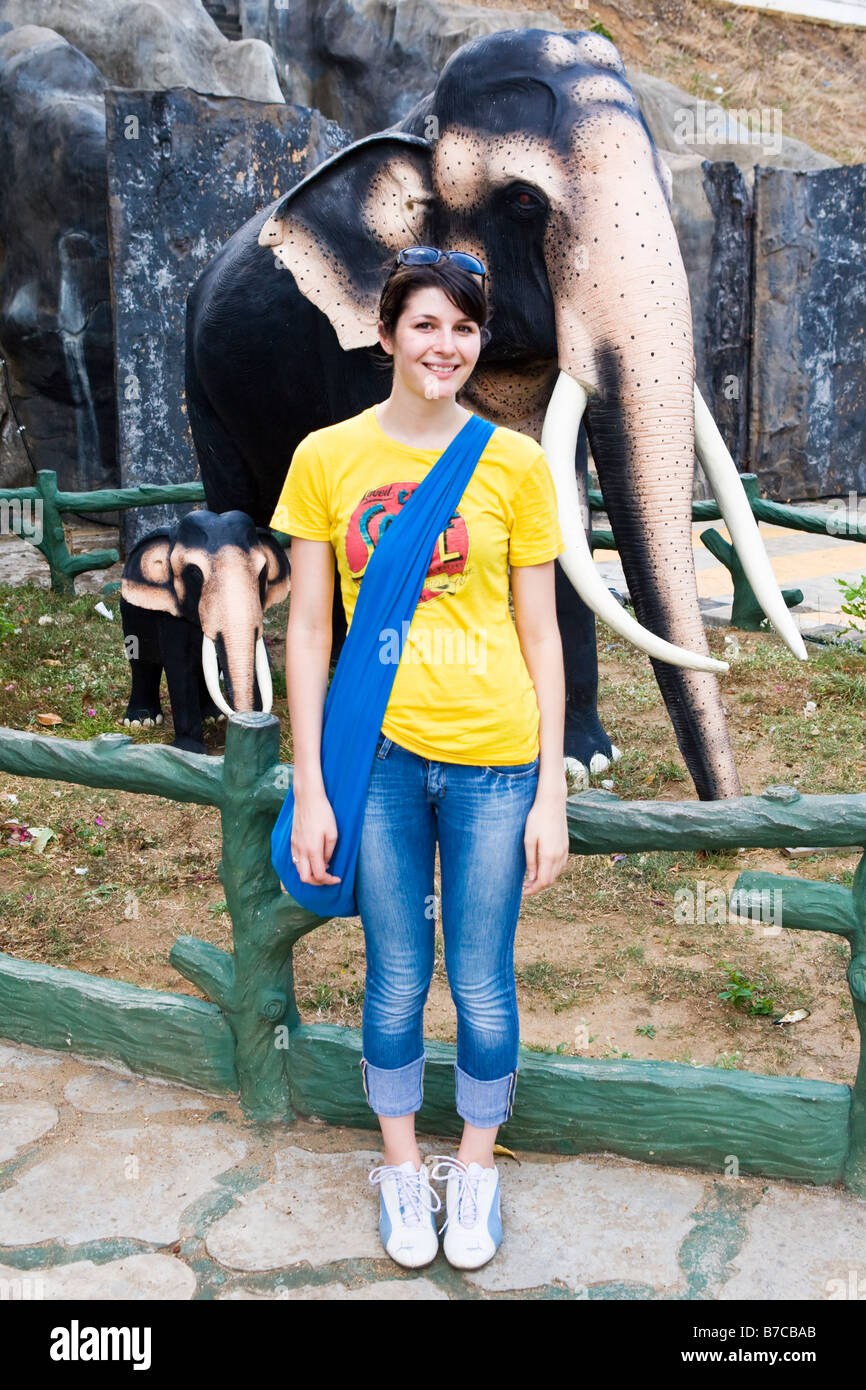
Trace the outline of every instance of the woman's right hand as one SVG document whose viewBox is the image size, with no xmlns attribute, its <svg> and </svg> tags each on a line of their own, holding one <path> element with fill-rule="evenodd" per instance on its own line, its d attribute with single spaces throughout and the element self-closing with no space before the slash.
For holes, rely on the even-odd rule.
<svg viewBox="0 0 866 1390">
<path fill-rule="evenodd" d="M 338 883 L 342 880 L 328 873 L 327 868 L 338 837 L 335 815 L 324 790 L 311 793 L 295 793 L 291 847 L 291 851 L 299 877 L 302 882 L 317 885 Z"/>
</svg>

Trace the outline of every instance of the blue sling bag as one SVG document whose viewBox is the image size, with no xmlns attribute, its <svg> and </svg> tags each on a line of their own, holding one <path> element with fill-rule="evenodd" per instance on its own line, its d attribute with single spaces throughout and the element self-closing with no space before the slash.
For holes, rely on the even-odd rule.
<svg viewBox="0 0 866 1390">
<path fill-rule="evenodd" d="M 335 816 L 338 836 L 327 870 L 342 881 L 332 884 L 303 883 L 292 860 L 291 840 L 295 796 L 290 786 L 270 839 L 273 866 L 286 890 L 298 904 L 324 918 L 358 915 L 354 885 L 371 765 L 408 630 L 426 578 L 437 538 L 446 529 L 496 425 L 473 414 L 391 521 L 383 520 L 361 582 L 349 630 L 338 661 L 323 710 L 321 760 L 324 788 Z M 386 637 L 389 657 L 384 659 L 382 642 Z M 393 635 L 397 635 L 397 658 L 393 657 Z"/>
</svg>

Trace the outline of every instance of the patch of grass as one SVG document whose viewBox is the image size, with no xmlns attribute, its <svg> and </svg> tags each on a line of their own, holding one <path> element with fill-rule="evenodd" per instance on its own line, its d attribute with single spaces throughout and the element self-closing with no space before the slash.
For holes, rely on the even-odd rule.
<svg viewBox="0 0 866 1390">
<path fill-rule="evenodd" d="M 746 1006 L 749 1015 L 766 1015 L 773 1012 L 774 1004 L 771 997 L 761 995 L 754 984 L 747 980 L 743 974 L 723 961 L 719 963 L 727 971 L 727 981 L 726 988 L 718 993 L 719 998 L 728 1001 L 735 1007 Z"/>
<path fill-rule="evenodd" d="M 541 959 L 521 968 L 515 968 L 515 980 L 528 990 L 546 996 L 552 1003 L 554 1013 L 560 1012 L 576 1003 L 586 986 L 579 971 L 564 969 L 545 959 Z"/>
<path fill-rule="evenodd" d="M 727 1070 L 736 1069 L 742 1069 L 744 1066 L 743 1055 L 740 1050 L 735 1050 L 731 1052 L 723 1052 L 719 1054 L 715 1060 L 714 1066 Z"/>
</svg>

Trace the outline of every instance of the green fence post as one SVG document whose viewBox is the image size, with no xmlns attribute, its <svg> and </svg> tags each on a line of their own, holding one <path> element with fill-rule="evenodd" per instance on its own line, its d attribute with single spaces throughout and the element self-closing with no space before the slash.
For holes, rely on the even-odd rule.
<svg viewBox="0 0 866 1390">
<path fill-rule="evenodd" d="M 730 571 L 734 590 L 731 620 L 731 626 L 748 631 L 759 631 L 768 622 L 747 578 L 735 549 L 715 528 L 710 527 L 700 533 L 702 544 Z M 743 474 L 741 480 L 751 508 L 758 499 L 758 480 L 755 474 Z M 786 605 L 790 608 L 802 602 L 804 595 L 799 588 L 781 590 Z"/>
<path fill-rule="evenodd" d="M 295 1118 L 289 1092 L 290 1030 L 298 1022 L 294 996 L 291 934 L 282 929 L 284 895 L 269 856 L 274 814 L 254 798 L 261 777 L 279 763 L 280 723 L 274 715 L 252 712 L 230 716 L 227 730 L 224 771 L 221 878 L 234 928 L 234 974 L 229 1016 L 237 1039 L 236 1061 L 243 1109 L 255 1120 L 289 1123 Z"/>
<path fill-rule="evenodd" d="M 56 471 L 48 470 L 38 470 L 36 485 L 42 508 L 42 539 L 36 546 L 44 556 L 49 566 L 52 591 L 71 597 L 75 596 L 74 580 L 69 571 L 71 556 L 67 547 L 61 513 L 56 501 L 58 491 Z"/>
<path fill-rule="evenodd" d="M 844 1170 L 844 1179 L 847 1187 L 860 1197 L 866 1197 L 866 852 L 864 852 L 856 871 L 852 888 L 853 903 L 856 926 L 850 937 L 851 955 L 847 976 L 860 1038 L 859 1064 L 852 1091 L 852 1101 L 849 1126 L 849 1144 Z"/>
</svg>

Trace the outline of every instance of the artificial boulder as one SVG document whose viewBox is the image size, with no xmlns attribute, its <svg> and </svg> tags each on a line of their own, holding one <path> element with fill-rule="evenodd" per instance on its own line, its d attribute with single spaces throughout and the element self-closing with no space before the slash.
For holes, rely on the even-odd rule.
<svg viewBox="0 0 866 1390">
<path fill-rule="evenodd" d="M 5 359 L 13 407 L 8 414 L 23 423 L 26 446 L 34 467 L 55 470 L 62 489 L 77 490 L 110 486 L 116 479 L 112 322 L 107 257 L 104 80 L 92 63 L 54 31 L 28 25 L 0 35 L 0 184 L 4 191 L 0 206 L 0 351 Z M 22 471 L 18 448 L 4 455 L 3 474 L 8 477 Z"/>
<path fill-rule="evenodd" d="M 53 29 L 88 57 L 110 86 L 160 90 L 183 86 L 205 93 L 272 102 L 283 101 L 269 45 L 253 37 L 232 44 L 221 32 L 198 0 L 84 0 L 0 0 L 0 20 L 17 25 L 36 24 Z"/>
</svg>

